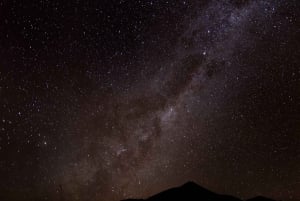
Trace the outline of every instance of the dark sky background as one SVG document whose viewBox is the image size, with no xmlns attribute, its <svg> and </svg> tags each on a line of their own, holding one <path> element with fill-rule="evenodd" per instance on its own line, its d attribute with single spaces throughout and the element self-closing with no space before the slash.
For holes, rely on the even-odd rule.
<svg viewBox="0 0 300 201">
<path fill-rule="evenodd" d="M 15 0 L 0 0 L 0 201 L 50 200 L 111 201 L 132 197 L 146 197 L 170 187 L 180 185 L 190 180 L 219 193 L 225 193 L 244 198 L 260 195 L 286 200 L 300 200 L 300 50 L 299 45 L 300 20 L 299 16 L 300 2 L 296 0 L 214 0 L 198 1 L 194 0 L 178 1 L 134 0 L 106 1 L 78 0 L 74 1 L 44 0 L 19 1 Z"/>
</svg>

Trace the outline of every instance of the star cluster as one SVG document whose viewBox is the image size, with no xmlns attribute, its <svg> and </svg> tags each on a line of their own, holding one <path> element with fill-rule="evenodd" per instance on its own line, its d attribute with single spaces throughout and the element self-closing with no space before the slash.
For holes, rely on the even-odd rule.
<svg viewBox="0 0 300 201">
<path fill-rule="evenodd" d="M 289 200 L 300 200 L 299 188 L 300 171 L 300 107 L 299 10 L 300 4 L 296 1 L 272 0 L 170 1 L 66 1 L 34 0 L 28 3 L 11 0 L 0 2 L 0 200 L 117 200 L 133 197 L 146 197 L 167 188 L 192 180 L 212 190 L 245 198 L 260 194 L 278 199 Z"/>
</svg>

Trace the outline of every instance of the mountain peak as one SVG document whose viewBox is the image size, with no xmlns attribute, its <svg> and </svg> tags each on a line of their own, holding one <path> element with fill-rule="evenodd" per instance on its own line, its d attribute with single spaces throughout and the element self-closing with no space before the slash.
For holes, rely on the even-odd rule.
<svg viewBox="0 0 300 201">
<path fill-rule="evenodd" d="M 211 193 L 209 194 L 214 193 L 205 188 L 192 181 L 189 181 L 180 187 L 178 188 L 180 188 L 191 191 L 191 190 L 194 191 L 205 193 Z"/>
<path fill-rule="evenodd" d="M 242 201 L 241 199 L 228 195 L 218 194 L 208 190 L 202 187 L 196 183 L 192 181 L 188 181 L 188 182 L 178 187 L 168 189 L 150 197 L 149 198 L 144 200 L 142 199 L 137 200 L 131 199 L 125 201 L 161 201 L 178 200 L 182 200 L 197 201 L 201 200 L 218 201 Z M 274 200 L 260 196 L 249 199 L 245 201 L 274 201 Z"/>
<path fill-rule="evenodd" d="M 182 185 L 185 186 L 195 186 L 199 187 L 200 186 L 196 183 L 192 181 L 189 181 L 184 184 Z"/>
</svg>

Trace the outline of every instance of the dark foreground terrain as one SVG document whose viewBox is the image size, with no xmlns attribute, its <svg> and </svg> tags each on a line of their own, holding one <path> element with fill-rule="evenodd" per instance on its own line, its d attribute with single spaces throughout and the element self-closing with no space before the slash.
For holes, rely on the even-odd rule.
<svg viewBox="0 0 300 201">
<path fill-rule="evenodd" d="M 132 199 L 122 200 L 125 201 L 172 201 L 176 200 L 185 201 L 242 201 L 241 199 L 228 195 L 217 194 L 206 189 L 193 182 L 188 182 L 180 187 L 172 188 L 152 196 L 147 199 Z M 246 200 L 247 201 L 274 201 L 274 200 L 260 196 L 259 196 Z"/>
</svg>

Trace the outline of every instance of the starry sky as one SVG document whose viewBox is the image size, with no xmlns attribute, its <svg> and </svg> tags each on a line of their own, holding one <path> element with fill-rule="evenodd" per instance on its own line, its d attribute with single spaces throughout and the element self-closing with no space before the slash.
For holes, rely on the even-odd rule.
<svg viewBox="0 0 300 201">
<path fill-rule="evenodd" d="M 286 200 L 300 200 L 300 189 L 300 20 L 299 16 L 300 2 L 296 0 L 188 0 L 184 1 L 158 0 L 78 0 L 74 1 L 44 0 L 19 1 L 15 0 L 0 0 L 0 189 L 0 197 L 2 201 L 44 200 L 115 201 L 126 198 L 144 198 L 170 187 L 180 185 L 190 180 L 219 193 L 225 193 L 244 198 L 260 195 Z"/>
</svg>

